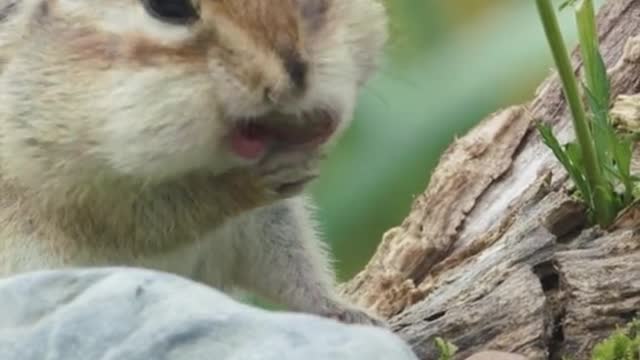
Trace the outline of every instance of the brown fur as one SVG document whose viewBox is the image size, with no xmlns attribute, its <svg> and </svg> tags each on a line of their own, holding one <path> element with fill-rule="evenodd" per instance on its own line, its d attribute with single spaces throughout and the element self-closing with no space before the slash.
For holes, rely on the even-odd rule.
<svg viewBox="0 0 640 360">
<path fill-rule="evenodd" d="M 0 276 L 49 267 L 111 265 L 147 266 L 196 277 L 213 286 L 239 285 L 260 291 L 294 308 L 357 322 L 374 322 L 367 314 L 339 302 L 332 292 L 333 275 L 314 232 L 306 200 L 299 194 L 318 173 L 318 163 L 326 152 L 326 146 L 300 147 L 275 145 L 256 158 L 243 158 L 233 146 L 232 137 L 247 120 L 296 126 L 296 130 L 314 127 L 315 114 L 332 114 L 337 137 L 347 126 L 359 87 L 370 77 L 385 39 L 384 12 L 377 0 L 199 0 L 199 20 L 189 25 L 168 24 L 144 11 L 141 0 L 95 0 L 91 3 L 75 0 L 20 0 L 16 10 L 8 6 L 0 15 L 0 193 Z"/>
<path fill-rule="evenodd" d="M 274 191 L 269 191 L 256 176 L 241 169 L 221 176 L 212 176 L 208 174 L 193 174 L 179 180 L 156 185 L 137 187 L 130 184 L 111 184 L 121 192 L 116 199 L 109 192 L 102 194 L 92 193 L 84 196 L 69 194 L 69 198 L 76 198 L 77 202 L 64 204 L 43 202 L 37 194 L 6 181 L 2 189 L 6 196 L 3 207 L 14 208 L 17 216 L 31 224 L 29 231 L 34 236 L 50 242 L 52 247 L 93 249 L 99 251 L 126 252 L 136 256 L 145 256 L 169 252 L 202 237 L 225 220 L 257 207 L 268 204 L 282 197 Z M 19 198 L 10 194 L 22 194 Z M 149 223 L 155 226 L 143 226 Z"/>
<path fill-rule="evenodd" d="M 54 1 L 42 1 L 41 9 L 34 21 L 41 26 L 44 21 L 65 24 L 61 29 L 55 25 L 49 31 L 59 38 L 61 43 L 69 47 L 69 53 L 76 54 L 80 59 L 98 59 L 111 64 L 117 60 L 119 66 L 158 66 L 165 64 L 187 63 L 192 64 L 204 64 L 206 56 L 213 50 L 222 55 L 233 53 L 235 45 L 226 46 L 229 39 L 216 38 L 219 23 L 223 26 L 233 26 L 249 36 L 254 46 L 266 52 L 274 51 L 283 63 L 290 56 L 303 57 L 305 36 L 294 0 L 272 0 L 268 1 L 242 0 L 202 1 L 200 8 L 203 19 L 196 26 L 196 35 L 184 43 L 173 46 L 160 45 L 154 40 L 139 34 L 129 34 L 119 37 L 112 34 L 106 34 L 90 26 L 77 26 L 69 27 L 64 18 L 65 14 L 61 14 L 56 10 Z M 230 55 L 227 60 L 233 61 Z"/>
<path fill-rule="evenodd" d="M 260 184 L 260 180 L 245 171 L 221 177 L 206 172 L 197 172 L 170 181 L 147 186 L 139 180 L 113 177 L 98 170 L 76 168 L 96 144 L 91 128 L 83 129 L 79 141 L 65 146 L 64 151 L 71 151 L 67 159 L 78 159 L 58 164 L 48 156 L 61 150 L 54 139 L 73 137 L 72 130 L 63 123 L 45 136 L 25 137 L 24 144 L 32 148 L 49 148 L 47 152 L 33 154 L 34 160 L 43 161 L 43 167 L 60 169 L 84 183 L 80 186 L 64 178 L 47 180 L 36 188 L 4 174 L 5 192 L 21 193 L 26 196 L 10 206 L 37 225 L 31 229 L 35 235 L 55 241 L 72 242 L 68 246 L 111 247 L 115 249 L 129 248 L 136 253 L 153 253 L 166 251 L 198 238 L 230 217 L 276 200 L 277 195 Z M 56 62 L 64 61 L 74 66 L 73 72 L 81 76 L 86 69 L 129 69 L 169 66 L 189 66 L 190 71 L 197 72 L 206 67 L 207 59 L 212 54 L 251 88 L 259 87 L 265 80 L 258 67 L 252 69 L 244 68 L 247 55 L 238 45 L 245 35 L 257 52 L 274 53 L 282 63 L 289 57 L 302 56 L 305 34 L 294 0 L 272 0 L 268 2 L 252 0 L 203 0 L 200 6 L 202 20 L 194 26 L 194 36 L 178 44 L 164 45 L 142 34 L 105 32 L 95 26 L 87 16 L 78 15 L 69 19 L 56 0 L 42 0 L 38 5 L 30 22 L 34 32 L 46 46 L 43 55 Z M 79 176 L 92 171 L 103 177 L 94 184 Z M 100 190 L 109 187 L 117 190 L 119 196 L 113 197 L 113 191 Z M 147 218 L 153 218 L 154 227 L 146 226 Z M 51 237 L 52 228 L 58 228 L 59 236 Z M 68 54 L 60 58 L 57 53 Z"/>
</svg>

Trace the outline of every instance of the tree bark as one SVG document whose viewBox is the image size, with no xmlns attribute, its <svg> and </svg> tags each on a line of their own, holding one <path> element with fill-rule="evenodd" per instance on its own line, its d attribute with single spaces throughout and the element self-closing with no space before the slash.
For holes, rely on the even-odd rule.
<svg viewBox="0 0 640 360">
<path fill-rule="evenodd" d="M 442 157 L 425 192 L 416 199 L 408 216 L 402 223 L 385 234 L 377 251 L 365 269 L 341 288 L 342 292 L 356 302 L 390 319 L 393 330 L 409 342 L 421 359 L 437 359 L 434 337 L 442 337 L 460 348 L 454 359 L 463 359 L 480 350 L 498 350 L 519 353 L 531 359 L 558 359 L 565 353 L 575 359 L 587 359 L 594 344 L 636 315 L 640 305 L 640 207 L 633 206 L 623 213 L 611 229 L 588 228 L 583 205 L 568 194 L 568 176 L 550 151 L 542 142 L 533 125 L 537 119 L 551 124 L 561 143 L 573 139 L 573 129 L 558 77 L 554 73 L 539 87 L 536 97 L 529 103 L 494 113 L 449 147 Z M 601 50 L 610 73 L 613 96 L 637 94 L 640 87 L 640 0 L 610 0 L 598 14 Z M 574 50 L 574 67 L 579 71 L 581 63 Z M 635 151 L 634 161 L 640 157 L 640 151 Z"/>
</svg>

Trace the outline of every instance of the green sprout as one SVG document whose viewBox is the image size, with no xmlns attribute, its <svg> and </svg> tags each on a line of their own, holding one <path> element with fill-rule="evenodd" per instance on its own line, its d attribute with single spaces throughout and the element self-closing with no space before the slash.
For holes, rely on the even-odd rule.
<svg viewBox="0 0 640 360">
<path fill-rule="evenodd" d="M 592 360 L 636 360 L 640 358 L 640 331 L 640 323 L 638 320 L 634 320 L 623 329 L 618 329 L 611 335 L 595 346 L 592 352 Z"/>
<path fill-rule="evenodd" d="M 435 338 L 435 343 L 440 353 L 439 360 L 451 360 L 455 354 L 459 349 L 453 344 L 439 337 Z"/>
<path fill-rule="evenodd" d="M 586 81 L 582 88 L 589 111 L 585 110 L 576 76 L 571 65 L 570 57 L 561 34 L 555 13 L 550 0 L 536 0 L 538 10 L 572 116 L 577 141 L 561 146 L 549 125 L 538 122 L 537 127 L 544 142 L 551 150 L 567 171 L 575 185 L 578 193 L 588 206 L 590 218 L 602 227 L 609 226 L 620 211 L 634 200 L 634 188 L 638 178 L 631 175 L 632 140 L 616 133 L 611 121 L 609 112 L 611 100 L 610 85 L 606 67 L 599 50 L 595 12 L 592 0 L 569 0 L 562 4 L 561 8 L 574 6 Z M 621 193 L 617 193 L 619 188 L 623 189 Z"/>
</svg>

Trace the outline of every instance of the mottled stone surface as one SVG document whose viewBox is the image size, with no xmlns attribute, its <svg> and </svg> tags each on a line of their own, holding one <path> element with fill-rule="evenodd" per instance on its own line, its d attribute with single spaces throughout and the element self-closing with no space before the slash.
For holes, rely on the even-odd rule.
<svg viewBox="0 0 640 360">
<path fill-rule="evenodd" d="M 341 324 L 331 320 L 309 315 L 280 312 L 271 312 L 242 304 L 211 288 L 168 274 L 137 269 L 116 268 L 82 269 L 32 273 L 0 280 L 0 360 L 84 360 L 88 359 L 167 360 L 189 359 L 244 360 L 318 360 L 322 359 L 343 360 L 413 360 L 417 359 L 404 342 L 385 329 Z"/>
</svg>

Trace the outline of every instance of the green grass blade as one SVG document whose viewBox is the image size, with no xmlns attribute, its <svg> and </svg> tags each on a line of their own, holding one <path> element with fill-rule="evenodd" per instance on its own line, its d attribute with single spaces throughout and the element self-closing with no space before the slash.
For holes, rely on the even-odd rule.
<svg viewBox="0 0 640 360">
<path fill-rule="evenodd" d="M 624 200 L 624 204 L 630 204 L 633 200 L 634 181 L 631 172 L 632 148 L 632 143 L 630 139 L 618 139 L 614 151 L 614 156 L 617 170 L 625 189 Z"/>
<path fill-rule="evenodd" d="M 608 112 L 608 108 L 601 106 L 601 103 L 588 87 L 585 87 L 584 89 L 589 107 L 592 113 L 591 122 L 591 132 L 593 136 L 594 145 L 596 152 L 598 162 L 606 166 L 611 162 L 615 140 L 615 134 L 609 122 Z"/>
<path fill-rule="evenodd" d="M 599 43 L 595 18 L 595 12 L 592 0 L 581 0 L 576 3 L 576 19 L 578 26 L 578 32 L 580 43 L 580 47 L 584 65 L 584 69 L 588 87 L 599 102 L 599 107 L 608 108 L 610 99 L 610 88 L 605 65 L 599 51 Z"/>
<path fill-rule="evenodd" d="M 599 44 L 596 23 L 595 11 L 592 0 L 580 0 L 576 5 L 576 17 L 580 42 L 581 53 L 582 53 L 587 84 L 585 91 L 589 105 L 593 114 L 594 123 L 592 129 L 598 160 L 608 170 L 608 175 L 612 175 L 624 185 L 623 201 L 620 208 L 633 201 L 633 191 L 634 185 L 630 172 L 632 148 L 629 140 L 620 138 L 615 132 L 610 120 L 609 111 L 611 95 L 610 90 L 610 83 L 604 61 L 599 50 Z"/>
<path fill-rule="evenodd" d="M 569 173 L 577 188 L 582 192 L 589 207 L 594 207 L 593 191 L 590 186 L 583 171 L 582 172 L 583 166 L 582 152 L 581 152 L 578 144 L 574 143 L 569 143 L 565 145 L 564 150 L 567 157 L 570 169 Z"/>
<path fill-rule="evenodd" d="M 610 200 L 612 195 L 605 193 L 607 186 L 603 175 L 604 171 L 599 163 L 590 128 L 580 95 L 578 85 L 567 49 L 559 29 L 557 19 L 550 0 L 535 0 L 554 60 L 558 69 L 558 73 L 562 82 L 564 91 L 571 113 L 577 141 L 580 146 L 586 177 L 593 192 L 593 209 L 597 222 L 602 226 L 606 227 L 612 222 L 616 215 L 616 210 Z"/>
<path fill-rule="evenodd" d="M 561 11 L 570 6 L 574 6 L 577 0 L 564 0 L 559 7 L 560 12 Z"/>
<path fill-rule="evenodd" d="M 551 149 L 555 156 L 565 169 L 574 183 L 580 195 L 588 205 L 589 207 L 593 207 L 593 198 L 591 190 L 582 170 L 583 169 L 581 165 L 582 162 L 580 152 L 578 147 L 567 144 L 564 149 L 555 136 L 550 126 L 539 121 L 536 125 L 538 131 L 544 143 Z M 570 156 L 567 152 L 571 152 L 574 153 Z"/>
</svg>

